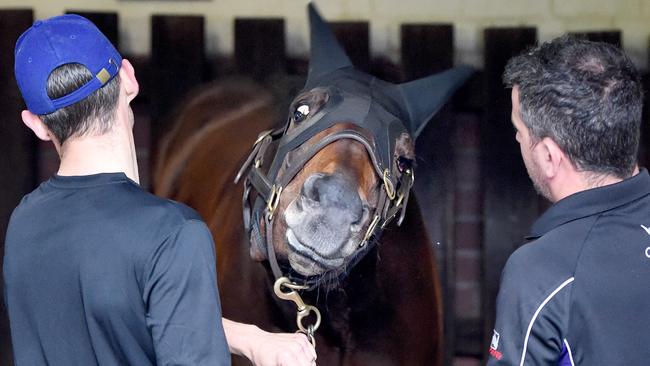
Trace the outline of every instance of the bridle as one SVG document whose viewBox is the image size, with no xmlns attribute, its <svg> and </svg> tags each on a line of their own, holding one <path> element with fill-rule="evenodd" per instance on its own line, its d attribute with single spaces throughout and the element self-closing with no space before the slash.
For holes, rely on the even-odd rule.
<svg viewBox="0 0 650 366">
<path fill-rule="evenodd" d="M 347 139 L 356 141 L 363 145 L 369 156 L 375 173 L 380 179 L 382 187 L 369 225 L 363 238 L 359 244 L 352 265 L 359 261 L 375 244 L 383 229 L 397 217 L 397 225 L 401 224 L 414 180 L 412 166 L 402 170 L 398 161 L 402 157 L 395 155 L 395 143 L 401 134 L 408 133 L 402 122 L 373 98 L 365 98 L 342 91 L 335 87 L 327 87 L 326 91 L 329 97 L 324 107 L 311 117 L 308 124 L 297 131 L 289 131 L 290 120 L 281 128 L 265 131 L 259 134 L 250 154 L 243 164 L 235 179 L 236 183 L 246 174 L 244 182 L 243 205 L 244 226 L 250 238 L 266 248 L 270 266 L 276 280 L 285 277 L 296 285 L 308 290 L 315 289 L 321 282 L 340 276 L 344 273 L 330 272 L 320 276 L 304 277 L 290 268 L 283 271 L 277 259 L 273 243 L 273 226 L 279 201 L 284 189 L 313 157 L 326 146 L 338 140 Z M 318 133 L 334 125 L 339 121 L 348 121 L 360 128 L 340 130 L 325 136 L 306 149 L 300 149 L 299 154 L 294 151 Z M 275 149 L 271 164 L 267 164 L 265 159 Z M 290 165 L 286 163 L 290 154 Z M 252 189 L 257 193 L 253 198 Z M 364 118 L 355 118 L 360 115 Z"/>
</svg>

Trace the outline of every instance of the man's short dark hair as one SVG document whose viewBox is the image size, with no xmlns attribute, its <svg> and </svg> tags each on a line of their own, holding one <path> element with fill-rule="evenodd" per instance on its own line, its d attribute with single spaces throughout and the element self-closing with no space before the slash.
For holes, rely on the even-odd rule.
<svg viewBox="0 0 650 366">
<path fill-rule="evenodd" d="M 60 109 L 52 113 L 39 116 L 62 145 L 68 138 L 92 134 L 102 135 L 112 128 L 119 98 L 120 82 L 118 74 L 101 88 L 95 91 L 86 98 L 76 103 Z M 55 99 L 66 95 L 87 83 L 94 76 L 87 68 L 80 64 L 65 64 L 55 69 L 50 75 L 47 82 L 47 92 L 50 98 Z"/>
<path fill-rule="evenodd" d="M 533 143 L 547 137 L 555 141 L 580 171 L 611 175 L 621 178 L 630 177 L 635 167 L 640 136 L 643 92 L 639 75 L 634 65 L 621 50 L 610 44 L 589 41 L 563 36 L 540 46 L 510 60 L 507 64 L 503 78 L 506 85 L 510 87 L 518 86 L 521 117 L 530 132 Z"/>
</svg>

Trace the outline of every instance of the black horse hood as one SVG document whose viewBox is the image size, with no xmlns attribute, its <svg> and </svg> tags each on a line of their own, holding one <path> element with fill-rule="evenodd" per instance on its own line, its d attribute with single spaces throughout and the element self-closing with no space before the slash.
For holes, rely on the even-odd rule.
<svg viewBox="0 0 650 366">
<path fill-rule="evenodd" d="M 416 139 L 428 121 L 444 104 L 452 94 L 472 74 L 470 67 L 458 67 L 439 74 L 402 84 L 393 84 L 379 79 L 355 68 L 314 6 L 310 3 L 309 8 L 311 35 L 311 54 L 308 78 L 303 91 L 292 103 L 292 111 L 284 128 L 262 132 L 251 154 L 237 176 L 236 181 L 249 169 L 244 196 L 245 207 L 244 212 L 246 228 L 255 246 L 266 249 L 276 279 L 284 276 L 276 257 L 273 245 L 273 224 L 280 195 L 311 159 L 327 145 L 342 139 L 355 140 L 363 146 L 367 152 L 373 169 L 381 186 L 376 204 L 368 214 L 366 233 L 344 267 L 331 269 L 327 274 L 306 278 L 290 269 L 287 276 L 301 283 L 309 283 L 312 289 L 323 279 L 342 275 L 346 268 L 350 268 L 373 247 L 366 243 L 375 243 L 383 228 L 395 218 L 400 225 L 406 211 L 409 193 L 413 184 L 412 156 L 399 147 L 397 143 Z M 353 124 L 353 127 L 335 130 L 309 144 L 304 144 L 318 134 L 337 124 Z M 265 152 L 274 150 L 271 166 L 263 163 Z M 252 206 L 247 198 L 252 187 L 259 193 Z M 259 227 L 263 219 L 265 223 L 263 230 Z"/>
<path fill-rule="evenodd" d="M 304 89 L 308 90 L 318 87 L 335 87 L 351 94 L 370 96 L 375 104 L 380 105 L 384 109 L 402 122 L 412 138 L 416 138 L 431 118 L 447 101 L 451 96 L 466 80 L 473 72 L 472 68 L 465 66 L 457 67 L 444 72 L 402 84 L 393 84 L 379 79 L 356 69 L 336 39 L 330 28 L 321 17 L 313 3 L 309 3 L 308 7 L 310 26 L 311 51 L 308 78 Z M 361 125 L 366 121 L 370 121 L 374 116 L 365 116 L 361 122 L 358 115 L 353 121 Z"/>
<path fill-rule="evenodd" d="M 319 132 L 341 122 L 352 123 L 364 130 L 373 138 L 374 149 L 381 169 L 390 169 L 394 159 L 394 149 L 397 138 L 403 134 L 408 134 L 414 141 L 432 117 L 473 72 L 471 68 L 466 66 L 457 67 L 438 74 L 401 84 L 390 83 L 356 69 L 336 39 L 330 28 L 320 16 L 314 5 L 310 3 L 308 7 L 311 35 L 311 51 L 309 73 L 303 92 L 318 89 L 324 90 L 328 96 L 327 104 L 317 114 L 312 116 L 298 127 L 288 131 L 282 138 L 278 147 L 278 152 L 270 170 L 270 176 L 275 178 L 278 171 L 287 154 Z"/>
</svg>

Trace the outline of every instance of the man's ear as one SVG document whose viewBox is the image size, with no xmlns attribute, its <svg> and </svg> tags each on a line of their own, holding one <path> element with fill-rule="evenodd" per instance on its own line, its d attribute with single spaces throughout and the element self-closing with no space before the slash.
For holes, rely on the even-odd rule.
<svg viewBox="0 0 650 366">
<path fill-rule="evenodd" d="M 130 102 L 138 95 L 139 89 L 139 85 L 135 76 L 135 71 L 131 63 L 126 59 L 122 59 L 122 65 L 119 72 L 120 77 L 120 81 L 124 86 L 128 102 Z"/>
<path fill-rule="evenodd" d="M 36 136 L 40 139 L 44 141 L 52 141 L 52 135 L 50 131 L 43 122 L 38 115 L 34 114 L 28 110 L 23 110 L 21 114 L 22 119 L 25 125 L 33 131 Z"/>
<path fill-rule="evenodd" d="M 552 178 L 556 176 L 562 164 L 566 162 L 566 158 L 564 153 L 554 140 L 548 137 L 544 137 L 534 148 L 534 153 L 539 167 L 546 178 Z"/>
</svg>

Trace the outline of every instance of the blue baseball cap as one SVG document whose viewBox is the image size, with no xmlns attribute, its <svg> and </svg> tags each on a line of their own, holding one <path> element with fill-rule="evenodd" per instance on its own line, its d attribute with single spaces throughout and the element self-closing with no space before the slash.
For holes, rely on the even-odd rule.
<svg viewBox="0 0 650 366">
<path fill-rule="evenodd" d="M 51 113 L 82 100 L 98 89 L 102 87 L 117 74 L 121 65 L 122 58 L 116 49 L 94 24 L 82 16 L 70 14 L 37 21 L 19 37 L 15 49 L 15 74 L 18 85 L 28 109 L 33 113 L 39 115 Z M 71 63 L 77 63 L 86 67 L 95 77 L 75 91 L 56 99 L 51 99 L 47 93 L 47 81 L 52 71 L 60 66 Z"/>
</svg>

